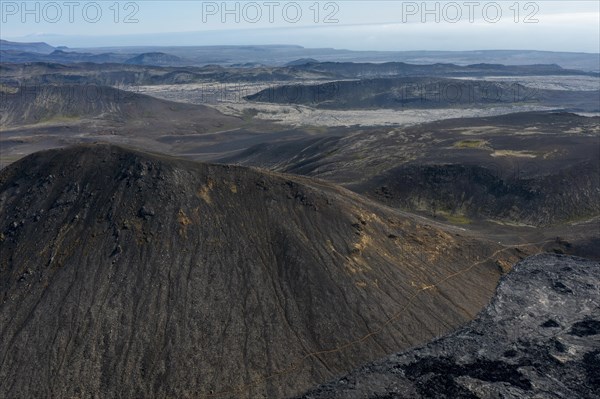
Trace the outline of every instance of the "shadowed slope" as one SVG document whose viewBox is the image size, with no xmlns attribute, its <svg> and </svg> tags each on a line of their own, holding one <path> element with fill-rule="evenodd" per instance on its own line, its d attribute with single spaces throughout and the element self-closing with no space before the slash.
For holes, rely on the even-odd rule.
<svg viewBox="0 0 600 399">
<path fill-rule="evenodd" d="M 424 225 L 396 211 L 371 203 L 346 190 L 322 182 L 242 168 L 194 163 L 101 144 L 35 153 L 0 172 L 0 397 L 115 397 L 278 397 L 292 395 L 378 357 L 428 340 L 471 319 L 487 302 L 503 268 L 515 259 L 510 251 L 440 227 Z"/>
</svg>

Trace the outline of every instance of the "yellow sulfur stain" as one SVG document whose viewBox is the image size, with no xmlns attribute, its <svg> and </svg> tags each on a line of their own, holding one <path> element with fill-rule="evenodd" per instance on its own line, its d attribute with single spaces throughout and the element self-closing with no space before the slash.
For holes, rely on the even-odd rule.
<svg viewBox="0 0 600 399">
<path fill-rule="evenodd" d="M 370 245 L 372 241 L 371 237 L 366 234 L 363 234 L 360 238 L 360 240 L 353 245 L 354 249 L 360 252 L 362 252 Z"/>
<path fill-rule="evenodd" d="M 212 204 L 212 200 L 210 196 L 210 188 L 207 186 L 202 186 L 197 192 L 197 196 L 201 199 L 208 204 Z"/>
<path fill-rule="evenodd" d="M 210 194 L 211 190 L 214 188 L 215 182 L 212 178 L 208 178 L 207 181 L 206 185 L 201 186 L 196 193 L 198 197 L 208 204 L 212 204 L 212 200 Z"/>
<path fill-rule="evenodd" d="M 188 227 L 192 223 L 191 219 L 187 216 L 183 210 L 179 210 L 177 217 L 177 219 L 180 225 L 179 234 L 182 236 L 187 236 L 187 225 Z"/>
<path fill-rule="evenodd" d="M 355 281 L 355 286 L 359 288 L 363 288 L 367 287 L 367 283 L 363 281 L 357 281 L 356 283 Z"/>
</svg>

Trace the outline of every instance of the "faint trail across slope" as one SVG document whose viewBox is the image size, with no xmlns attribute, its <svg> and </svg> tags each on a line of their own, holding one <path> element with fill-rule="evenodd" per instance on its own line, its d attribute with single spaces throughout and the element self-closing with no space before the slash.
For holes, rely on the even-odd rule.
<svg viewBox="0 0 600 399">
<path fill-rule="evenodd" d="M 361 343 L 383 332 L 386 327 L 398 319 L 411 305 L 418 298 L 420 294 L 426 291 L 430 291 L 451 279 L 468 272 L 477 266 L 491 260 L 496 260 L 496 256 L 503 252 L 513 249 L 531 246 L 538 247 L 555 240 L 546 240 L 534 243 L 526 243 L 511 245 L 503 245 L 504 248 L 499 249 L 489 256 L 472 264 L 468 267 L 457 272 L 450 274 L 437 282 L 417 290 L 409 299 L 407 303 L 395 314 L 386 321 L 377 329 L 361 337 L 333 349 L 316 351 L 308 353 L 304 356 L 293 363 L 290 367 L 280 371 L 258 379 L 251 383 L 214 393 L 204 394 L 202 398 L 212 398 L 223 397 L 227 395 L 238 394 L 246 391 L 250 388 L 261 383 L 280 376 L 291 374 L 300 369 L 304 361 L 311 358 L 333 353 L 340 352 L 353 346 Z M 539 251 L 529 255 L 539 254 L 544 251 Z"/>
</svg>

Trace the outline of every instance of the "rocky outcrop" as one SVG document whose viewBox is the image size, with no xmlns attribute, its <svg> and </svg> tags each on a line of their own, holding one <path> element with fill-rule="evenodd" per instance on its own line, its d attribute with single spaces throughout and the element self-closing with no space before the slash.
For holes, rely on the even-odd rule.
<svg viewBox="0 0 600 399">
<path fill-rule="evenodd" d="M 477 319 L 463 329 L 420 348 L 401 353 L 364 367 L 336 381 L 313 390 L 301 397 L 305 399 L 338 398 L 350 399 L 357 398 L 462 398 L 466 399 L 489 398 L 600 398 L 600 264 L 580 258 L 545 254 L 528 258 L 520 263 L 500 282 L 493 300 Z"/>
</svg>

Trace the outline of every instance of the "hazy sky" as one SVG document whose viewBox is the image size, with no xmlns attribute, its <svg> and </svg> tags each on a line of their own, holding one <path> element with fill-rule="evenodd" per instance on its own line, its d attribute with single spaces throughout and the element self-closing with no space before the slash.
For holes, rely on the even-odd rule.
<svg viewBox="0 0 600 399">
<path fill-rule="evenodd" d="M 600 52 L 600 6 L 598 1 L 426 1 L 294 1 L 155 1 L 17 1 L 1 0 L 2 24 L 0 34 L 3 39 L 23 41 L 45 41 L 53 45 L 82 46 L 254 44 L 297 44 L 309 47 L 331 47 L 358 50 L 464 50 L 487 49 L 528 49 L 566 51 Z"/>
</svg>

